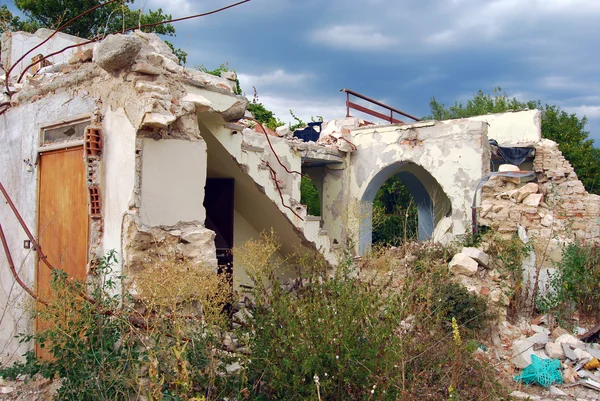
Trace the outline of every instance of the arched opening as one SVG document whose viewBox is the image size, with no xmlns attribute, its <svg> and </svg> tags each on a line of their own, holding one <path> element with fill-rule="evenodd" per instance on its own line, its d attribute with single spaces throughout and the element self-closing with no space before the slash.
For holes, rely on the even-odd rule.
<svg viewBox="0 0 600 401">
<path fill-rule="evenodd" d="M 403 185 L 412 198 L 417 217 L 415 237 L 420 241 L 424 241 L 430 239 L 437 223 L 445 216 L 451 213 L 451 202 L 436 179 L 424 168 L 412 162 L 398 162 L 384 168 L 376 174 L 368 185 L 361 199 L 361 220 L 359 234 L 359 251 L 361 255 L 370 249 L 373 239 L 373 204 L 378 192 L 384 183 L 391 177 Z"/>
<path fill-rule="evenodd" d="M 399 246 L 406 241 L 418 239 L 418 211 L 417 204 L 406 186 L 399 175 L 391 175 L 380 188 L 377 193 L 374 200 L 372 210 L 372 244 L 386 246 Z"/>
</svg>

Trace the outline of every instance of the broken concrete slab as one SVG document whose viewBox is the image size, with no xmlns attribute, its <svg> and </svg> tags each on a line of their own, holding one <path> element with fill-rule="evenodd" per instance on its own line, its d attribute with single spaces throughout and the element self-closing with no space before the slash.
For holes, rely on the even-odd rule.
<svg viewBox="0 0 600 401">
<path fill-rule="evenodd" d="M 197 94 L 189 93 L 182 97 L 180 102 L 187 102 L 195 104 L 196 112 L 209 111 L 212 106 L 212 102 L 204 96 Z"/>
<path fill-rule="evenodd" d="M 472 258 L 465 254 L 459 253 L 454 256 L 449 265 L 450 272 L 456 275 L 462 274 L 460 275 L 472 276 L 477 272 L 478 268 L 478 263 Z"/>
<path fill-rule="evenodd" d="M 557 343 L 560 344 L 563 349 L 564 353 L 566 357 L 567 358 L 573 361 L 576 361 L 577 359 L 577 354 L 575 354 L 569 343 Z"/>
<path fill-rule="evenodd" d="M 131 66 L 135 61 L 142 47 L 142 41 L 134 35 L 110 35 L 101 42 L 96 44 L 93 51 L 93 58 L 94 62 L 107 72 L 111 72 Z"/>
<path fill-rule="evenodd" d="M 148 128 L 153 129 L 159 129 L 166 128 L 176 120 L 175 116 L 171 114 L 166 115 L 166 114 L 157 113 L 151 112 L 147 112 L 144 116 L 142 123 L 142 127 L 148 129 Z"/>
<path fill-rule="evenodd" d="M 480 249 L 472 247 L 463 247 L 461 253 L 466 255 L 478 262 L 481 265 L 487 268 L 489 265 L 489 255 L 488 255 Z"/>
<path fill-rule="evenodd" d="M 544 351 L 538 351 L 534 350 L 534 346 L 538 343 L 537 340 L 536 335 L 531 337 L 523 340 L 519 340 L 513 343 L 512 352 L 512 357 L 511 362 L 520 369 L 524 369 L 532 363 L 531 355 L 535 355 L 542 359 L 548 359 L 548 357 Z"/>
</svg>

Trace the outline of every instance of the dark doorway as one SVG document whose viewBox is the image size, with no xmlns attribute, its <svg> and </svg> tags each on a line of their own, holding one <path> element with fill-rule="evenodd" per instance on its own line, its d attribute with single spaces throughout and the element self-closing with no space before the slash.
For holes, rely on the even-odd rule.
<svg viewBox="0 0 600 401">
<path fill-rule="evenodd" d="M 215 243 L 219 268 L 219 273 L 226 274 L 231 285 L 233 285 L 233 256 L 231 251 L 234 243 L 234 179 L 230 178 L 207 178 L 205 192 L 204 206 L 206 210 L 206 221 L 205 226 L 216 233 Z"/>
</svg>

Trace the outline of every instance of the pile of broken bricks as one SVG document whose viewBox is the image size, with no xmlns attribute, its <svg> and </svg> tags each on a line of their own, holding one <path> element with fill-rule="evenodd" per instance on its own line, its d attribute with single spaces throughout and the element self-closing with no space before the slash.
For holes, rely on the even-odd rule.
<svg viewBox="0 0 600 401">
<path fill-rule="evenodd" d="M 556 359 L 560 361 L 561 371 L 563 381 L 566 386 L 581 385 L 600 392 L 600 344 L 587 343 L 559 327 L 551 331 L 543 326 L 531 325 L 535 334 L 526 338 L 515 341 L 512 346 L 512 357 L 511 361 L 517 368 L 524 369 L 531 365 L 533 355 L 543 359 Z M 585 335 L 581 338 L 594 338 Z"/>
</svg>

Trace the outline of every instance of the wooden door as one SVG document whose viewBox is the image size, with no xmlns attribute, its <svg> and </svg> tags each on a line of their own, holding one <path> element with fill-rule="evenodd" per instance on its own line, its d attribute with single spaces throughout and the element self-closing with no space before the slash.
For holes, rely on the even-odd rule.
<svg viewBox="0 0 600 401">
<path fill-rule="evenodd" d="M 39 169 L 38 220 L 37 231 L 39 244 L 53 266 L 64 271 L 73 279 L 82 280 L 86 279 L 86 266 L 88 259 L 88 237 L 89 225 L 87 192 L 85 180 L 86 172 L 82 146 L 41 153 Z M 51 277 L 50 269 L 42 262 L 38 260 L 36 275 L 36 285 L 38 293 L 43 299 L 49 299 L 51 295 L 50 281 Z M 43 330 L 48 327 L 48 323 L 37 319 L 36 324 L 36 331 Z M 36 354 L 43 358 L 48 358 L 47 354 L 36 345 Z"/>
</svg>

